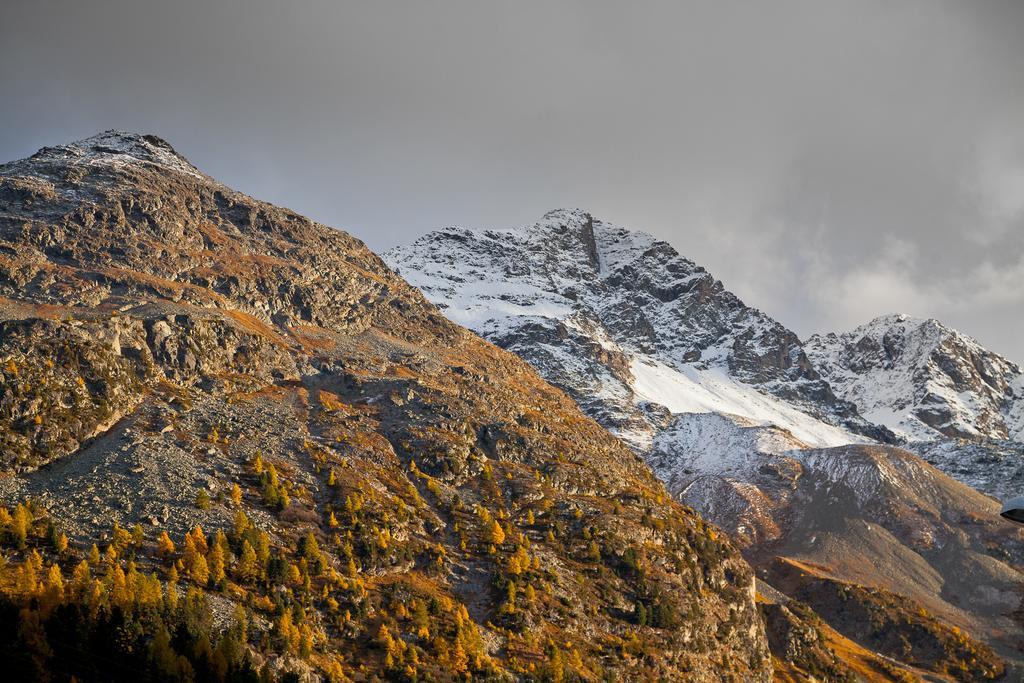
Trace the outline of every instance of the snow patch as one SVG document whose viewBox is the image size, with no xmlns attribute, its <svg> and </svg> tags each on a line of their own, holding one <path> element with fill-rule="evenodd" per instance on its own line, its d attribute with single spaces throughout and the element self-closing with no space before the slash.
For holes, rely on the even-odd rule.
<svg viewBox="0 0 1024 683">
<path fill-rule="evenodd" d="M 826 447 L 866 442 L 863 438 L 815 419 L 778 399 L 764 394 L 750 386 L 736 381 L 717 368 L 698 369 L 693 366 L 684 366 L 678 370 L 653 359 L 634 357 L 630 367 L 635 379 L 633 388 L 638 398 L 665 406 L 673 413 L 725 413 L 747 418 L 762 426 L 775 425 L 788 431 L 796 438 L 811 447 Z"/>
</svg>

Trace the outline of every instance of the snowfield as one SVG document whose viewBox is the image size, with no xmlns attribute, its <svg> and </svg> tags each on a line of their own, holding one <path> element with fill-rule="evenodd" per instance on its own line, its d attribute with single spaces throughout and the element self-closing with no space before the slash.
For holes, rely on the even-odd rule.
<svg viewBox="0 0 1024 683">
<path fill-rule="evenodd" d="M 678 370 L 653 359 L 634 357 L 630 367 L 635 378 L 633 389 L 637 398 L 664 406 L 673 414 L 694 413 L 728 414 L 746 418 L 761 426 L 773 425 L 786 430 L 806 445 L 813 447 L 826 447 L 865 442 L 865 439 L 811 417 L 778 399 L 762 393 L 729 377 L 719 369 L 698 369 L 691 365 Z"/>
</svg>

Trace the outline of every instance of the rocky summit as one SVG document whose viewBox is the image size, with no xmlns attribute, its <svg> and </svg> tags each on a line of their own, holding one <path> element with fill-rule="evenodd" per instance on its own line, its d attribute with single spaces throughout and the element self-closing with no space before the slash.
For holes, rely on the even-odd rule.
<svg viewBox="0 0 1024 683">
<path fill-rule="evenodd" d="M 0 166 L 0 514 L 4 561 L 0 570 L 0 647 L 6 672 L 18 680 L 135 680 L 144 671 L 161 680 L 607 680 L 768 681 L 772 668 L 750 568 L 725 536 L 671 497 L 641 460 L 523 361 L 452 323 L 354 237 L 229 189 L 200 172 L 158 137 L 112 131 Z M 795 337 L 742 309 L 707 276 L 648 244 L 610 255 L 607 232 L 575 223 L 558 238 L 580 250 L 578 271 L 554 281 L 541 253 L 500 261 L 510 276 L 526 268 L 561 299 L 537 300 L 532 282 L 493 295 L 496 306 L 535 311 L 590 297 L 592 284 L 622 295 L 641 270 L 614 270 L 628 259 L 664 263 L 674 277 L 648 282 L 632 309 L 609 303 L 608 316 L 637 348 L 677 353 L 761 386 L 798 406 L 816 399 L 823 419 L 861 433 L 866 423 L 814 372 Z M 576 338 L 584 359 L 601 356 L 610 377 L 636 374 L 616 345 L 595 343 L 568 319 L 558 326 L 538 316 L 535 333 L 558 355 L 558 338 Z M 700 321 L 706 334 L 682 346 L 662 336 L 663 322 L 684 320 L 688 306 L 670 307 L 684 291 L 692 303 L 717 302 Z M 623 404 L 622 419 L 646 429 L 669 416 Z M 778 613 L 774 637 L 798 644 L 803 622 Z M 667 321 L 638 319 L 636 310 L 660 301 Z M 443 242 L 456 248 L 474 238 L 449 232 Z M 515 350 L 519 326 L 498 340 Z M 751 321 L 754 331 L 735 334 L 738 319 Z"/>
<path fill-rule="evenodd" d="M 907 680 L 981 680 L 1022 675 L 1024 533 L 999 517 L 997 500 L 1024 491 L 1024 451 L 1020 421 L 1024 408 L 1020 368 L 937 321 L 887 315 L 849 333 L 823 335 L 804 340 L 764 313 L 746 305 L 705 270 L 652 236 L 606 223 L 581 210 L 555 210 L 528 226 L 507 230 L 441 229 L 388 253 L 384 258 L 451 318 L 524 358 L 642 457 L 673 494 L 728 533 L 755 567 L 777 678 L 784 680 Z"/>
</svg>

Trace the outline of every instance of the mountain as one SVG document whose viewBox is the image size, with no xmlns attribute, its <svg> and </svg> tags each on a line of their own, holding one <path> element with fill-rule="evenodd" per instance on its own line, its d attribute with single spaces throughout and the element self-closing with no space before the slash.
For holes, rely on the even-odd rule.
<svg viewBox="0 0 1024 683">
<path fill-rule="evenodd" d="M 867 419 L 892 431 L 912 449 L 933 464 L 968 485 L 1000 499 L 1012 498 L 1024 490 L 1024 375 L 1018 365 L 986 349 L 976 341 L 932 319 L 924 320 L 902 315 L 882 316 L 848 333 L 812 336 L 805 344 L 806 353 L 816 369 L 842 398 L 855 404 Z"/>
<path fill-rule="evenodd" d="M 852 445 L 821 449 L 811 448 L 780 428 L 718 413 L 681 415 L 672 429 L 659 437 L 672 444 L 666 453 L 656 442 L 646 459 L 674 496 L 729 533 L 768 579 L 796 561 L 806 574 L 835 585 L 870 585 L 910 600 L 916 607 L 940 618 L 936 630 L 952 625 L 996 645 L 1001 652 L 1012 654 L 1021 645 L 1020 626 L 1007 606 L 1019 603 L 1024 590 L 1024 577 L 1017 568 L 1024 559 L 1024 535 L 998 517 L 1000 504 L 948 476 L 909 451 L 886 445 Z M 853 624 L 846 623 L 838 630 L 847 632 Z"/>
<path fill-rule="evenodd" d="M 648 235 L 604 223 L 579 210 L 557 210 L 531 226 L 515 230 L 475 232 L 454 227 L 428 234 L 410 245 L 392 250 L 384 258 L 455 321 L 527 359 L 549 379 L 571 393 L 585 408 L 629 443 L 643 449 L 676 413 L 708 411 L 732 412 L 773 422 L 820 446 L 887 436 L 859 417 L 854 406 L 838 398 L 812 367 L 796 335 L 758 310 L 746 306 L 702 268 L 679 255 L 671 246 Z"/>
<path fill-rule="evenodd" d="M 0 166 L 0 492 L 6 506 L 0 510 L 0 658 L 13 679 L 135 680 L 143 671 L 168 680 L 250 680 L 260 672 L 268 678 L 351 680 L 768 680 L 771 668 L 750 568 L 727 539 L 670 496 L 641 460 L 524 362 L 452 323 L 354 237 L 231 190 L 202 173 L 158 137 L 111 131 Z M 758 371 L 752 338 L 730 355 L 743 376 L 802 378 L 803 355 L 769 358 Z M 822 384 L 807 376 L 807 392 Z"/>
<path fill-rule="evenodd" d="M 681 256 L 667 242 L 597 220 L 582 210 L 553 210 L 532 226 L 501 231 L 439 230 L 385 254 L 385 259 L 455 320 L 531 362 L 548 379 L 568 392 L 587 412 L 642 454 L 648 451 L 657 436 L 668 432 L 675 415 L 694 412 L 729 413 L 785 429 L 809 446 L 873 442 L 905 445 L 950 475 L 990 495 L 1004 499 L 1024 485 L 1024 448 L 1022 442 L 1024 380 L 1019 367 L 941 323 L 887 315 L 846 334 L 815 335 L 805 342 L 767 315 L 742 303 L 706 270 Z"/>
<path fill-rule="evenodd" d="M 811 363 L 841 397 L 855 404 L 868 421 L 885 426 L 907 441 L 930 441 L 940 437 L 1024 441 L 1024 374 L 1017 365 L 984 348 L 974 340 L 931 319 L 916 319 L 901 314 L 880 317 L 848 333 L 812 336 L 804 346 Z"/>
<path fill-rule="evenodd" d="M 777 456 L 762 454 L 759 467 L 741 480 L 708 477 L 694 481 L 681 498 L 746 545 L 748 558 L 775 588 L 786 586 L 776 574 L 782 563 L 798 562 L 804 574 L 838 585 L 869 586 L 898 596 L 936 618 L 939 629 L 954 626 L 993 646 L 1006 656 L 1017 660 L 1016 650 L 1021 644 L 1019 619 L 1012 614 L 1024 590 L 1024 578 L 1018 569 L 1024 554 L 1024 539 L 1018 530 L 1000 519 L 996 502 L 949 477 L 910 452 L 892 446 L 856 445 L 822 449 L 793 450 Z M 852 624 L 839 622 L 811 598 L 786 589 L 787 593 L 809 603 L 826 621 L 843 633 L 850 633 Z M 761 499 L 748 500 L 753 489 Z M 885 653 L 902 660 L 897 652 Z"/>
<path fill-rule="evenodd" d="M 1001 665 L 990 646 L 1019 665 L 1020 617 L 1013 615 L 1024 585 L 1019 568 L 1024 562 L 1024 534 L 997 517 L 998 504 L 945 474 L 996 492 L 1003 484 L 981 460 L 999 458 L 1006 471 L 1021 467 L 1012 442 L 1017 368 L 957 334 L 930 346 L 916 333 L 882 334 L 874 347 L 865 333 L 800 341 L 795 334 L 728 292 L 720 282 L 662 241 L 600 221 L 579 210 L 558 210 L 525 228 L 477 232 L 456 228 L 436 231 L 386 254 L 384 259 L 452 318 L 529 361 L 546 379 L 566 390 L 584 410 L 641 454 L 672 494 L 730 533 L 760 573 L 785 587 L 781 599 L 810 601 L 826 627 L 910 671 L 926 671 L 971 680 L 998 675 Z M 962 424 L 1004 424 L 1003 430 L 911 432 L 880 405 L 933 406 L 926 387 L 955 376 L 942 395 L 977 408 Z M 869 624 L 877 616 L 906 640 L 905 652 L 873 637 Z M 899 359 L 909 372 L 869 375 L 878 352 Z M 830 602 L 829 591 L 858 596 L 859 616 L 846 613 Z M 794 633 L 809 625 L 790 610 L 783 632 Z M 769 619 L 774 654 L 790 651 L 793 641 L 780 642 Z M 944 470 L 940 470 L 893 443 L 903 443 Z M 968 632 L 984 641 L 965 640 L 967 651 L 953 647 Z M 1003 437 L 1001 456 L 994 456 L 995 437 Z M 878 329 L 905 319 L 876 320 Z M 961 668 L 958 660 L 978 662 L 978 668 Z M 909 442 L 917 433 L 931 440 Z"/>
<path fill-rule="evenodd" d="M 672 433 L 663 435 L 673 445 L 667 453 L 655 446 L 646 458 L 673 495 L 728 533 L 741 546 L 763 580 L 782 590 L 785 597 L 807 603 L 827 626 L 876 652 L 925 671 L 957 671 L 961 661 L 978 661 L 979 668 L 961 670 L 959 675 L 967 680 L 983 679 L 1001 670 L 1000 656 L 1019 661 L 1021 623 L 1013 608 L 1024 594 L 1024 578 L 1019 569 L 1024 558 L 1024 534 L 998 517 L 1000 504 L 948 476 L 909 451 L 886 445 L 855 445 L 811 449 L 780 428 L 718 413 L 680 416 Z M 833 601 L 836 592 L 856 596 L 863 604 L 852 612 Z M 905 641 L 876 638 L 882 616 L 891 622 L 885 630 L 904 634 Z M 961 632 L 977 638 L 957 652 Z"/>
</svg>

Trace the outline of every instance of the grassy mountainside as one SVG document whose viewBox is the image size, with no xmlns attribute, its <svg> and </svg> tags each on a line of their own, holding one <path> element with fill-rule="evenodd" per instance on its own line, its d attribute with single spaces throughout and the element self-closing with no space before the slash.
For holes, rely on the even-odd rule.
<svg viewBox="0 0 1024 683">
<path fill-rule="evenodd" d="M 751 570 L 726 540 L 668 495 L 637 458 L 524 363 L 450 323 L 357 240 L 288 211 L 247 198 L 200 174 L 160 139 L 112 132 L 0 167 L 0 427 L 4 558 L 0 586 L 7 623 L 5 664 L 28 676 L 110 680 L 146 673 L 172 680 L 248 680 L 254 677 L 353 680 L 766 680 L 771 672 L 764 632 L 754 604 Z"/>
</svg>

